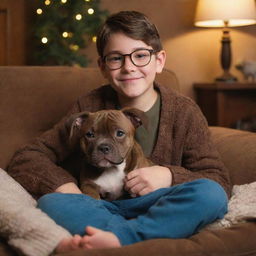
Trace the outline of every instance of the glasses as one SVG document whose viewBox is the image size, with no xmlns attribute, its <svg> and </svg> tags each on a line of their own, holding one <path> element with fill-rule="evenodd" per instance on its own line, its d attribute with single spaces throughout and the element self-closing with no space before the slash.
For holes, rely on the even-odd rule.
<svg viewBox="0 0 256 256">
<path fill-rule="evenodd" d="M 103 57 L 103 60 L 107 67 L 111 70 L 115 70 L 119 69 L 124 66 L 125 61 L 125 57 L 128 56 L 133 64 L 138 67 L 142 67 L 147 65 L 150 63 L 152 54 L 155 54 L 156 52 L 155 50 L 151 49 L 138 49 L 129 54 L 111 53 Z"/>
</svg>

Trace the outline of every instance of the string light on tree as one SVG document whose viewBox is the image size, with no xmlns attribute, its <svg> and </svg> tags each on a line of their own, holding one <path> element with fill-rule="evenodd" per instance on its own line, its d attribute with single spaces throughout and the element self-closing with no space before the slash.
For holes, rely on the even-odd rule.
<svg viewBox="0 0 256 256">
<path fill-rule="evenodd" d="M 35 9 L 37 15 L 34 24 L 35 47 L 34 52 L 34 64 L 39 65 L 62 65 L 83 66 L 87 66 L 88 60 L 83 51 L 88 45 L 96 41 L 96 34 L 99 28 L 107 16 L 109 12 L 100 9 L 100 0 L 37 0 L 37 5 Z"/>
<path fill-rule="evenodd" d="M 45 3 L 45 5 L 50 5 L 51 3 L 51 1 L 50 0 L 46 0 Z"/>
<path fill-rule="evenodd" d="M 40 8 L 39 7 L 36 11 L 38 15 L 41 15 L 43 12 L 44 11 Z"/>
<path fill-rule="evenodd" d="M 42 43 L 45 44 L 48 42 L 48 38 L 47 37 L 43 37 L 41 40 Z"/>
<path fill-rule="evenodd" d="M 88 14 L 92 15 L 94 13 L 94 9 L 93 8 L 89 8 L 88 10 Z"/>
<path fill-rule="evenodd" d="M 75 18 L 77 19 L 75 20 L 81 20 L 82 19 L 82 15 L 80 14 L 76 14 Z"/>
<path fill-rule="evenodd" d="M 66 38 L 69 36 L 68 32 L 63 32 L 62 35 L 65 39 Z"/>
</svg>

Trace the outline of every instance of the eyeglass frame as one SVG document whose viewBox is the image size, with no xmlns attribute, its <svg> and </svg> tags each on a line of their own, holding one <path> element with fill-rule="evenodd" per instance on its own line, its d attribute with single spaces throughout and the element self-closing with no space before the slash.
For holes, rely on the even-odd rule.
<svg viewBox="0 0 256 256">
<path fill-rule="evenodd" d="M 157 53 L 159 51 L 152 49 L 140 48 L 138 49 L 137 49 L 133 51 L 129 54 L 122 54 L 118 52 L 116 52 L 110 53 L 104 56 L 103 57 L 102 59 L 103 61 L 106 65 L 109 70 L 116 70 L 120 69 L 124 66 L 125 62 L 125 57 L 128 56 L 129 56 L 130 60 L 134 66 L 139 67 L 143 67 L 148 65 L 151 61 L 152 55 Z M 150 53 L 150 57 L 148 63 L 147 63 L 143 65 L 139 65 L 135 64 L 133 60 L 132 59 L 132 54 L 137 51 L 141 51 L 139 50 L 145 50 L 149 52 Z M 120 67 L 118 68 L 111 68 L 107 65 L 106 60 L 107 56 L 111 54 L 117 54 L 121 56 L 122 56 L 122 63 Z"/>
</svg>

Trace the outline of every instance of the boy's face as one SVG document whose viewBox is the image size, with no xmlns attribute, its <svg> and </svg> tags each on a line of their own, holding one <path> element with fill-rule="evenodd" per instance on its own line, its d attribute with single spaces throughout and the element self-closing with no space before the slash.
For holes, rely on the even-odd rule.
<svg viewBox="0 0 256 256">
<path fill-rule="evenodd" d="M 161 73 L 165 63 L 165 51 L 161 51 L 157 53 L 151 55 L 151 60 L 146 66 L 140 67 L 133 64 L 129 56 L 125 56 L 125 60 L 123 65 L 121 68 L 113 70 L 109 69 L 107 65 L 101 60 L 99 60 L 99 65 L 104 76 L 109 82 L 116 91 L 123 97 L 134 98 L 142 96 L 147 93 L 152 94 L 152 90 L 154 90 L 153 85 L 155 78 L 156 73 Z M 129 54 L 133 52 L 138 49 L 147 49 L 152 50 L 152 47 L 139 40 L 135 40 L 127 36 L 122 33 L 116 33 L 111 35 L 107 44 L 104 50 L 104 56 L 108 55 L 111 53 Z"/>
</svg>

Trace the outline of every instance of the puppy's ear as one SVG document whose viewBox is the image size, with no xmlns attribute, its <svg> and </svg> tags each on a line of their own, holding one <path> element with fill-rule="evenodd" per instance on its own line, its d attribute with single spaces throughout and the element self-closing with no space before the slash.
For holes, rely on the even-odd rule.
<svg viewBox="0 0 256 256">
<path fill-rule="evenodd" d="M 75 130 L 80 130 L 81 127 L 83 123 L 89 115 L 90 113 L 86 111 L 82 112 L 72 115 L 68 121 L 67 122 L 67 126 L 70 130 L 70 136 L 69 134 L 70 141 L 72 138 Z"/>
<path fill-rule="evenodd" d="M 145 113 L 145 112 L 142 111 L 138 109 L 134 108 L 123 108 L 122 111 L 126 116 L 126 117 L 130 119 L 130 120 L 136 129 L 137 128 L 142 125 L 147 129 L 148 127 L 148 119 Z"/>
</svg>

